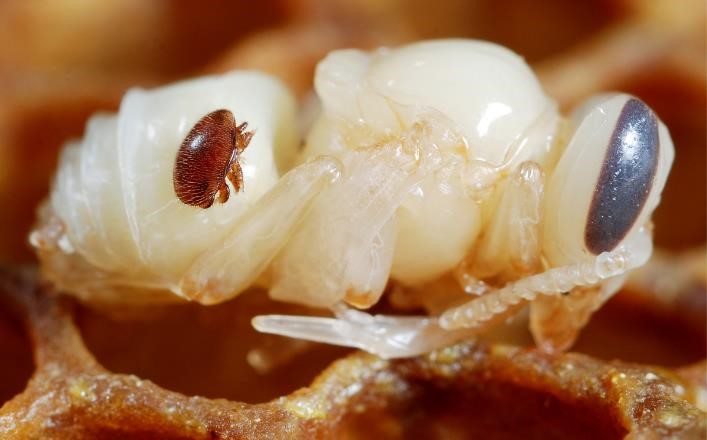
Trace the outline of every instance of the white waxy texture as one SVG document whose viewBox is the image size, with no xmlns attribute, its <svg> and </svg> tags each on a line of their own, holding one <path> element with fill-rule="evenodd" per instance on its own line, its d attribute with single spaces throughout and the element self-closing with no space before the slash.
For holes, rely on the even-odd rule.
<svg viewBox="0 0 707 440">
<path fill-rule="evenodd" d="M 431 280 L 453 269 L 473 245 L 480 228 L 480 198 L 471 196 L 477 181 L 466 180 L 483 166 L 492 173 L 497 173 L 495 166 L 509 168 L 528 158 L 543 162 L 549 150 L 557 117 L 552 103 L 543 93 L 536 78 L 522 59 L 510 51 L 494 44 L 465 40 L 442 40 L 413 44 L 395 49 L 383 49 L 370 54 L 359 50 L 340 50 L 329 54 L 317 67 L 315 86 L 324 110 L 310 132 L 304 156 L 311 157 L 321 154 L 330 154 L 341 158 L 346 150 L 373 147 L 403 139 L 417 123 L 426 129 L 425 147 L 441 153 L 441 164 L 408 190 L 396 214 L 397 233 L 392 268 L 392 277 L 406 284 L 415 284 Z"/>
<path fill-rule="evenodd" d="M 554 117 L 554 106 L 543 92 L 535 76 L 522 58 L 505 48 L 491 43 L 469 40 L 455 40 L 451 39 L 417 43 L 391 50 L 383 49 L 370 54 L 357 50 L 344 50 L 332 52 L 318 65 L 315 84 L 327 116 L 354 125 L 353 130 L 363 128 L 379 136 L 393 136 L 427 113 L 441 113 L 464 138 L 469 150 L 469 157 L 499 165 L 504 162 L 513 146 L 530 137 L 523 153 L 513 161 L 518 163 L 544 153 L 549 147 L 546 141 L 547 132 L 532 130 L 545 117 Z M 355 138 L 355 132 L 345 134 Z"/>
<path fill-rule="evenodd" d="M 62 156 L 51 199 L 54 211 L 65 224 L 71 244 L 88 262 L 105 271 L 146 276 L 150 274 L 155 281 L 169 287 L 175 286 L 193 261 L 205 251 L 218 246 L 230 232 L 236 222 L 258 199 L 275 185 L 280 176 L 276 163 L 275 151 L 295 150 L 298 144 L 294 115 L 294 102 L 288 91 L 274 79 L 258 73 L 241 72 L 183 82 L 149 91 L 135 89 L 127 92 L 117 116 L 96 116 L 89 121 L 84 141 L 66 149 Z M 238 124 L 246 121 L 255 134 L 240 160 L 244 177 L 244 187 L 238 194 L 232 190 L 229 202 L 206 209 L 185 205 L 176 198 L 173 185 L 173 168 L 178 149 L 189 131 L 203 115 L 218 109 L 231 110 Z"/>
</svg>

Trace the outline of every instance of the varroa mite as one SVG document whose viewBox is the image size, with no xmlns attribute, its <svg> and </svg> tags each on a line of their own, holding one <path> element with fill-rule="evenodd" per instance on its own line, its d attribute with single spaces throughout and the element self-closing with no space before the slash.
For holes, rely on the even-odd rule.
<svg viewBox="0 0 707 440">
<path fill-rule="evenodd" d="M 232 111 L 221 109 L 209 113 L 199 120 L 189 132 L 178 150 L 173 173 L 173 181 L 175 192 L 180 201 L 188 205 L 209 208 L 217 197 L 220 203 L 226 203 L 230 194 L 226 179 L 230 180 L 236 193 L 243 187 L 242 170 L 238 160 L 240 155 L 249 144 L 254 132 L 246 131 L 247 121 L 237 126 Z"/>
</svg>

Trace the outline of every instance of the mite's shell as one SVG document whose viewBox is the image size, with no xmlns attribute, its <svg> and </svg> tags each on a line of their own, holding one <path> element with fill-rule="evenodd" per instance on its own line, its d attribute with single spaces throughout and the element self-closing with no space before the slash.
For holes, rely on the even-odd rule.
<svg viewBox="0 0 707 440">
<path fill-rule="evenodd" d="M 222 109 L 211 112 L 198 121 L 190 131 L 177 152 L 173 175 L 173 182 L 176 195 L 185 204 L 209 209 L 218 193 L 219 203 L 225 203 L 229 198 L 229 191 L 226 178 L 231 182 L 236 192 L 242 188 L 242 169 L 238 161 L 239 156 L 248 145 L 254 133 L 245 131 L 247 127 L 247 122 L 237 126 L 233 115 L 230 111 Z"/>
</svg>

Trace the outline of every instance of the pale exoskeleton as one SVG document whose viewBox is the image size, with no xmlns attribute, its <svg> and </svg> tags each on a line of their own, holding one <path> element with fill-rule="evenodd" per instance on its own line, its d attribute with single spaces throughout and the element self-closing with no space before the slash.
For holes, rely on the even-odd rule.
<svg viewBox="0 0 707 440">
<path fill-rule="evenodd" d="M 568 121 L 560 119 L 551 100 L 544 95 L 532 73 L 519 57 L 495 45 L 466 41 L 417 43 L 400 49 L 369 54 L 356 50 L 334 52 L 319 65 L 315 84 L 323 109 L 308 138 L 305 156 L 332 155 L 359 167 L 345 167 L 350 186 L 360 187 L 356 198 L 344 193 L 316 202 L 312 218 L 320 214 L 321 220 L 309 220 L 293 239 L 311 246 L 287 247 L 273 266 L 282 283 L 274 285 L 275 296 L 320 305 L 336 291 L 347 303 L 366 308 L 377 300 L 389 275 L 399 283 L 411 286 L 432 282 L 447 272 L 455 272 L 465 289 L 483 294 L 434 318 L 373 317 L 332 304 L 339 318 L 260 317 L 253 322 L 261 330 L 361 348 L 389 357 L 418 353 L 467 334 L 456 329 L 480 330 L 531 300 L 531 328 L 539 344 L 549 349 L 567 348 L 593 311 L 621 286 L 625 272 L 644 263 L 651 254 L 650 215 L 657 204 L 672 162 L 673 147 L 666 129 L 643 103 L 624 94 L 593 98 Z M 363 223 L 367 235 L 345 234 L 338 244 L 336 229 L 354 231 Z M 399 161 L 387 171 L 375 168 Z"/>
<path fill-rule="evenodd" d="M 673 146 L 666 128 L 642 101 L 624 94 L 597 96 L 567 119 L 561 117 L 522 58 L 497 45 L 467 40 L 441 40 L 368 53 L 356 50 L 335 51 L 319 64 L 314 83 L 322 108 L 297 159 L 292 102 L 280 85 L 262 76 L 247 73 L 199 80 L 149 92 L 129 92 L 117 117 L 94 117 L 83 142 L 65 149 L 50 201 L 32 238 L 48 275 L 60 286 L 90 300 L 102 295 L 108 301 L 149 300 L 167 291 L 206 304 L 225 301 L 255 283 L 268 288 L 273 298 L 332 310 L 336 317 L 258 316 L 252 323 L 261 331 L 365 349 L 385 357 L 411 356 L 437 348 L 482 330 L 530 303 L 530 326 L 537 343 L 547 350 L 566 349 L 593 312 L 620 287 L 627 272 L 645 263 L 652 251 L 650 216 L 658 203 L 673 159 Z M 204 209 L 179 203 L 171 186 L 174 157 L 185 135 L 201 116 L 224 107 L 256 131 L 241 160 L 244 188 L 223 204 Z M 425 288 L 453 275 L 467 297 L 451 294 L 441 314 L 422 317 L 373 316 L 352 308 L 368 308 L 377 302 L 389 282 L 417 291 L 423 305 Z"/>
<path fill-rule="evenodd" d="M 69 142 L 63 150 L 49 200 L 40 210 L 40 226 L 29 239 L 37 249 L 45 275 L 62 289 L 90 302 L 127 302 L 174 301 L 176 296 L 209 304 L 226 300 L 251 286 L 286 242 L 293 227 L 299 223 L 316 195 L 337 177 L 340 165 L 332 158 L 315 159 L 285 174 L 300 143 L 296 125 L 294 98 L 279 81 L 257 72 L 237 72 L 217 77 L 205 77 L 148 91 L 137 89 L 128 91 L 117 115 L 95 115 L 88 122 L 84 138 L 79 142 Z M 215 203 L 207 209 L 188 205 L 178 199 L 173 182 L 175 162 L 181 144 L 194 125 L 204 116 L 218 109 L 230 110 L 239 122 L 247 121 L 254 135 L 239 158 L 244 189 L 233 193 L 226 203 Z"/>
</svg>

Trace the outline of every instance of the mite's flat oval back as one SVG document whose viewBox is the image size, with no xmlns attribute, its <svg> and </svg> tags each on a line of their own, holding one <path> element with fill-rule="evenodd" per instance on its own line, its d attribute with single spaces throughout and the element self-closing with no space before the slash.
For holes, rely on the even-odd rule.
<svg viewBox="0 0 707 440">
<path fill-rule="evenodd" d="M 174 166 L 173 181 L 176 195 L 184 204 L 206 208 L 210 207 L 213 203 L 216 194 L 223 185 L 231 164 L 236 158 L 236 147 L 235 143 L 236 127 L 234 116 L 230 111 L 221 109 L 211 112 L 198 121 L 190 131 L 179 148 Z"/>
<path fill-rule="evenodd" d="M 269 77 L 253 72 L 233 72 L 225 75 L 205 77 L 169 85 L 151 90 L 130 90 L 121 103 L 116 136 L 120 179 L 117 185 L 121 203 L 131 226 L 131 232 L 140 251 L 140 257 L 130 267 L 152 270 L 163 278 L 178 281 L 186 268 L 198 254 L 219 244 L 238 218 L 278 181 L 278 174 L 273 162 L 275 149 L 297 149 L 298 141 L 296 132 L 294 100 L 280 83 Z M 258 130 L 247 149 L 239 156 L 248 191 L 230 195 L 239 202 L 220 204 L 205 210 L 184 204 L 175 194 L 174 179 L 175 158 L 182 143 L 196 122 L 216 109 L 229 109 L 238 121 L 245 121 Z"/>
<path fill-rule="evenodd" d="M 589 210 L 585 232 L 585 245 L 595 255 L 614 249 L 622 240 L 633 226 L 646 203 L 656 176 L 660 146 L 657 120 L 654 114 L 642 101 L 633 98 L 628 100 L 621 111 L 612 135 L 595 189 L 594 194 Z"/>
</svg>

